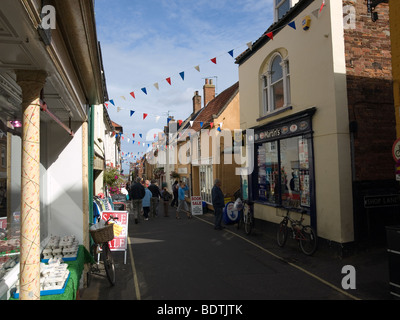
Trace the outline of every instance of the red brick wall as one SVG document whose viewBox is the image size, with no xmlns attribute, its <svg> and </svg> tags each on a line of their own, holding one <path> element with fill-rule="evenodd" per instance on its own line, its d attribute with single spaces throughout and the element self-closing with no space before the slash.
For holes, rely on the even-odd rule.
<svg viewBox="0 0 400 320">
<path fill-rule="evenodd" d="M 355 1 L 343 1 L 344 7 L 344 23 L 351 21 L 344 33 L 347 76 L 349 111 L 349 120 L 357 125 L 354 134 L 354 153 L 355 181 L 364 181 L 394 179 L 394 165 L 391 153 L 392 144 L 395 140 L 395 121 L 391 64 L 390 30 L 389 23 L 389 8 L 387 4 L 380 4 L 377 8 L 379 19 L 374 23 L 367 11 L 366 0 L 359 0 Z M 349 14 L 356 14 L 350 18 Z"/>
</svg>

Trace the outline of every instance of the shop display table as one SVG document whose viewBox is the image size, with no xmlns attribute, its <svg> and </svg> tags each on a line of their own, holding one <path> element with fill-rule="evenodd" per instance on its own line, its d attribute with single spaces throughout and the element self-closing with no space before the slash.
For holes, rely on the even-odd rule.
<svg viewBox="0 0 400 320">
<path fill-rule="evenodd" d="M 84 268 L 85 263 L 94 263 L 93 258 L 84 246 L 80 245 L 79 248 L 77 259 L 73 261 L 65 261 L 66 264 L 68 264 L 68 269 L 70 272 L 70 276 L 64 292 L 62 294 L 42 296 L 40 300 L 76 300 L 77 296 L 77 292 L 79 289 L 79 284 Z M 11 296 L 10 300 L 19 300 L 12 297 Z"/>
</svg>

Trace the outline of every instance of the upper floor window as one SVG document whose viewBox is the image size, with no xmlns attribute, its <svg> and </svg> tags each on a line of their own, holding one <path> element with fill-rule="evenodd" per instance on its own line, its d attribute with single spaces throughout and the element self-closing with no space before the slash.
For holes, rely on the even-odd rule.
<svg viewBox="0 0 400 320">
<path fill-rule="evenodd" d="M 275 21 L 277 21 L 282 18 L 282 17 L 290 8 L 290 0 L 275 0 Z"/>
<path fill-rule="evenodd" d="M 276 22 L 282 18 L 290 9 L 292 7 L 300 0 L 274 0 L 274 16 L 275 22 Z"/>
<path fill-rule="evenodd" d="M 263 93 L 263 114 L 265 114 L 281 108 L 286 107 L 290 104 L 290 78 L 289 59 L 282 59 L 280 54 L 273 55 L 268 64 L 267 72 L 262 75 Z"/>
</svg>

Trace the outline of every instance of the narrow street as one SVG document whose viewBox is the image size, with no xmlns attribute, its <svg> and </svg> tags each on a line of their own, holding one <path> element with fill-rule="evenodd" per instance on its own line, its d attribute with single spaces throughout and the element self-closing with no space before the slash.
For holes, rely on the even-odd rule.
<svg viewBox="0 0 400 320">
<path fill-rule="evenodd" d="M 106 278 L 94 277 L 89 288 L 81 293 L 81 300 L 158 300 L 163 301 L 202 300 L 224 301 L 241 300 L 341 300 L 370 299 L 390 299 L 385 280 L 385 266 L 381 250 L 376 255 L 369 253 L 370 262 L 366 262 L 365 257 L 359 259 L 357 269 L 357 290 L 346 291 L 341 288 L 342 277 L 341 270 L 344 265 L 357 263 L 357 255 L 348 261 L 329 258 L 322 252 L 318 252 L 312 257 L 304 256 L 297 247 L 294 241 L 289 241 L 284 249 L 278 248 L 272 237 L 270 239 L 256 229 L 250 236 L 246 236 L 243 230 L 237 230 L 235 226 L 228 226 L 222 231 L 213 230 L 212 213 L 188 219 L 182 214 L 180 220 L 175 219 L 175 211 L 170 207 L 170 217 L 161 216 L 135 224 L 130 217 L 129 226 L 129 244 L 127 264 L 123 265 L 123 253 L 117 252 L 113 253 L 117 260 L 117 283 L 115 287 L 110 287 Z"/>
</svg>

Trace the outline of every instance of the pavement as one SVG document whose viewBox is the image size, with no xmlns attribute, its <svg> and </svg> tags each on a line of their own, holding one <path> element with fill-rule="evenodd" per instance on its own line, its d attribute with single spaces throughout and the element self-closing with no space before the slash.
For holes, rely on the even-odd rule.
<svg viewBox="0 0 400 320">
<path fill-rule="evenodd" d="M 302 253 L 294 240 L 288 239 L 286 246 L 282 249 L 276 245 L 276 226 L 268 224 L 257 220 L 251 235 L 246 235 L 243 229 L 237 229 L 236 225 L 226 225 L 222 231 L 213 230 L 213 213 L 208 213 L 191 219 L 192 224 L 207 225 L 212 232 L 219 233 L 225 238 L 232 237 L 252 247 L 258 260 L 263 259 L 267 256 L 276 262 L 282 263 L 317 281 L 325 287 L 332 289 L 338 293 L 338 299 L 353 300 L 396 300 L 390 293 L 389 286 L 388 252 L 385 245 L 372 245 L 367 248 L 357 250 L 347 257 L 340 257 L 333 253 L 328 243 L 323 242 L 313 256 L 307 256 Z M 133 219 L 130 215 L 128 238 L 127 263 L 123 264 L 124 255 L 121 251 L 113 253 L 116 261 L 117 271 L 117 284 L 112 288 L 105 277 L 97 276 L 91 276 L 90 287 L 80 289 L 80 300 L 136 300 L 143 299 L 143 292 L 150 292 L 152 288 L 146 288 L 144 282 L 140 280 L 142 270 L 136 270 L 143 267 L 138 255 L 132 251 L 132 241 L 141 241 L 138 236 L 157 239 L 155 232 L 168 232 L 168 225 L 175 226 L 175 209 L 169 207 L 170 223 L 165 224 L 163 219 L 168 219 L 161 216 L 145 221 L 142 218 L 139 224 L 135 224 Z M 348 273 L 346 266 L 352 266 L 356 276 L 354 280 L 355 288 L 342 288 L 342 282 Z M 150 293 L 146 296 L 146 300 L 161 299 L 174 300 L 174 296 L 162 297 Z M 195 235 L 200 242 L 206 242 L 206 238 L 202 239 L 202 232 Z M 150 223 L 154 223 L 153 228 L 143 228 Z M 172 265 L 173 261 L 169 261 L 168 268 L 177 268 Z M 310 299 L 324 299 L 324 295 L 319 298 L 314 296 Z M 148 253 L 148 255 L 157 254 L 157 251 Z M 188 220 L 182 213 L 182 219 Z M 148 264 L 145 268 L 153 268 Z M 206 264 L 202 269 L 207 269 Z"/>
</svg>

